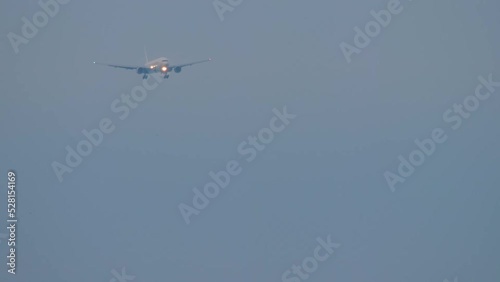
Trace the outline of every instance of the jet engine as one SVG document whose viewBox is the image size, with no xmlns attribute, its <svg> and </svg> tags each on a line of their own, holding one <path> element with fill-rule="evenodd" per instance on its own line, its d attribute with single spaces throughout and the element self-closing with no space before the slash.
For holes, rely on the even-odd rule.
<svg viewBox="0 0 500 282">
<path fill-rule="evenodd" d="M 182 69 L 181 67 L 177 67 L 175 68 L 174 69 L 175 73 L 179 73 L 183 70 Z"/>
</svg>

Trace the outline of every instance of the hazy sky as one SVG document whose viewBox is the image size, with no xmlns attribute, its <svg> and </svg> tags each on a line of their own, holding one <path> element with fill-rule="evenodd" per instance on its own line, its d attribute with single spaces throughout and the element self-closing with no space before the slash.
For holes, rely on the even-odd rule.
<svg viewBox="0 0 500 282">
<path fill-rule="evenodd" d="M 335 1 L 244 1 L 219 18 L 212 1 L 72 1 L 66 4 L 15 53 L 7 34 L 22 36 L 23 16 L 30 20 L 43 9 L 36 1 L 3 1 L 0 5 L 0 86 L 0 227 L 0 281 L 114 281 L 118 282 L 195 281 L 244 282 L 267 281 L 304 282 L 294 273 L 284 280 L 283 274 L 313 255 L 319 237 L 341 245 L 309 275 L 308 281 L 440 282 L 457 277 L 459 282 L 497 282 L 500 278 L 500 213 L 499 88 L 464 117 L 452 112 L 446 121 L 443 114 L 475 93 L 479 76 L 500 82 L 500 2 L 492 0 L 401 1 L 402 12 L 392 15 L 390 23 L 347 61 L 339 45 L 343 42 L 354 46 L 355 26 L 363 29 L 373 18 L 369 11 L 385 9 L 391 0 Z M 150 58 L 165 56 L 174 64 L 210 58 L 214 61 L 189 67 L 160 84 L 122 120 L 111 108 L 112 102 L 143 83 L 141 77 L 132 71 L 93 65 L 93 61 L 130 65 L 143 65 L 145 45 Z M 224 170 L 231 159 L 237 161 L 243 171 L 186 225 L 178 205 L 182 203 L 192 206 L 193 192 L 211 181 L 209 173 Z M 103 118 L 110 118 L 115 129 L 70 173 L 65 173 L 61 183 L 51 167 L 53 162 L 65 163 L 67 145 L 74 149 L 85 137 L 81 131 L 96 129 Z M 406 160 L 417 147 L 414 140 L 432 138 L 434 129 L 441 128 L 448 139 L 434 149 L 403 183 L 398 182 L 392 192 L 384 176 L 387 171 L 397 174 L 400 154 Z M 17 171 L 17 275 L 7 273 L 8 242 L 1 235 L 6 234 L 7 170 Z M 238 150 L 238 145 L 268 126 L 274 115 L 273 110 L 284 110 L 297 116 L 249 162 Z M 135 279 L 120 281 L 114 276 L 123 269 Z"/>
</svg>

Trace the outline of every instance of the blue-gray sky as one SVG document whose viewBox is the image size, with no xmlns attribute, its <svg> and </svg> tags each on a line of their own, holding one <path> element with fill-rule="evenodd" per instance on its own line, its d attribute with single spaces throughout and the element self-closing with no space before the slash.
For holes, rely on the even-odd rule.
<svg viewBox="0 0 500 282">
<path fill-rule="evenodd" d="M 356 26 L 363 28 L 372 18 L 369 11 L 386 9 L 390 0 L 360 1 L 244 1 L 220 19 L 211 1 L 72 1 L 60 7 L 60 11 L 15 53 L 7 35 L 11 32 L 21 35 L 22 17 L 30 19 L 41 9 L 37 2 L 3 1 L 0 5 L 1 94 L 0 101 L 0 226 L 6 235 L 7 170 L 17 171 L 17 275 L 8 274 L 6 263 L 0 264 L 0 281 L 112 281 L 112 269 L 136 276 L 133 281 L 282 281 L 282 274 L 311 255 L 318 244 L 315 238 L 329 236 L 341 246 L 311 274 L 308 281 L 440 282 L 446 280 L 493 282 L 500 280 L 500 252 L 499 127 L 500 87 L 455 131 L 443 118 L 443 113 L 473 94 L 481 76 L 500 81 L 499 2 L 492 0 L 401 1 L 403 12 L 392 16 L 391 22 L 348 64 L 339 46 L 343 42 L 353 45 Z M 94 66 L 93 61 L 133 65 L 144 64 L 144 45 L 151 57 L 167 56 L 173 64 L 213 57 L 213 62 L 189 67 L 162 83 L 123 121 L 110 108 L 110 103 L 143 82 L 133 71 Z M 186 226 L 177 205 L 191 203 L 194 187 L 202 188 L 210 179 L 208 172 L 223 170 L 229 160 L 237 160 L 244 170 Z M 60 183 L 50 164 L 64 161 L 66 150 L 85 138 L 80 131 L 93 129 L 107 116 L 117 127 Z M 407 158 L 416 147 L 413 140 L 429 138 L 434 128 L 442 128 L 448 137 L 404 183 L 398 183 L 393 193 L 384 178 L 384 171 L 397 172 L 399 154 Z M 268 125 L 274 110 L 285 107 L 297 116 L 251 163 L 238 153 L 238 145 Z M 1 261 L 5 262 L 8 251 L 5 239 L 0 238 Z"/>
</svg>

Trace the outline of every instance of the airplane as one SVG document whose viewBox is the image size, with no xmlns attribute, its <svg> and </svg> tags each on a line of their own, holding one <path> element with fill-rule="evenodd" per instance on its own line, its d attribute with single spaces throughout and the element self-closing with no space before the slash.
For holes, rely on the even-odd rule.
<svg viewBox="0 0 500 282">
<path fill-rule="evenodd" d="M 106 64 L 94 62 L 96 64 L 125 69 L 132 70 L 136 70 L 137 73 L 143 75 L 142 79 L 148 79 L 148 74 L 155 73 L 161 73 L 164 79 L 169 78 L 169 73 L 173 71 L 176 73 L 180 73 L 183 67 L 190 66 L 192 65 L 206 62 L 211 61 L 211 58 L 205 60 L 192 62 L 190 63 L 175 65 L 170 65 L 168 59 L 164 57 L 157 58 L 151 61 L 148 60 L 146 50 L 145 52 L 146 62 L 144 66 L 132 66 L 120 65 Z"/>
</svg>

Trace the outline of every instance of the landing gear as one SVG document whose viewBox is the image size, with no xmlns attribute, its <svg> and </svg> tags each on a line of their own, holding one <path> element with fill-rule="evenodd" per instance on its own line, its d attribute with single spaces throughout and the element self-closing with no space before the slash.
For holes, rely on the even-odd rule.
<svg viewBox="0 0 500 282">
<path fill-rule="evenodd" d="M 149 78 L 148 77 L 147 73 L 146 75 L 145 73 L 142 78 L 145 79 Z"/>
<path fill-rule="evenodd" d="M 164 79 L 168 79 L 169 77 L 168 73 L 167 75 L 164 75 Z"/>
</svg>

